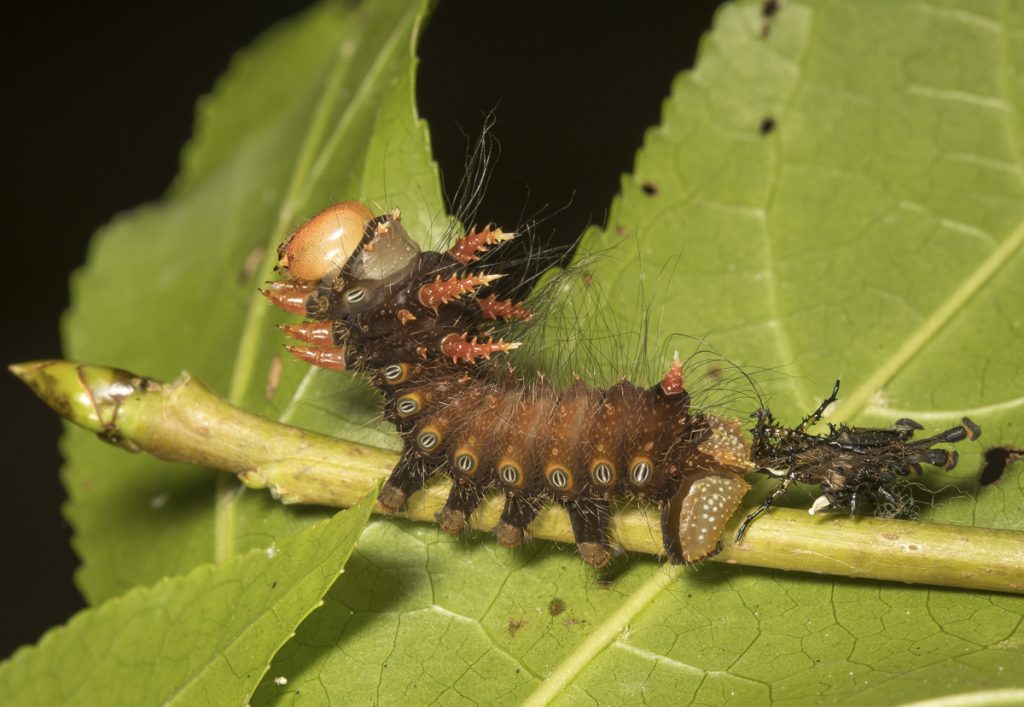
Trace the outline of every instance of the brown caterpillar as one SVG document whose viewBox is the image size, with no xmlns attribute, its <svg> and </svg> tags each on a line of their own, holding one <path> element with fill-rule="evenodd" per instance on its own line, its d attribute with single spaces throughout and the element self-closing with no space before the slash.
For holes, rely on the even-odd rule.
<svg viewBox="0 0 1024 707">
<path fill-rule="evenodd" d="M 359 202 L 346 202 L 327 208 L 304 223 L 279 249 L 279 267 L 290 279 L 271 283 L 264 294 L 277 307 L 309 317 L 310 322 L 281 326 L 287 335 L 311 345 L 288 347 L 299 358 L 326 369 L 366 371 L 385 398 L 385 414 L 405 440 L 401 458 L 380 495 L 380 505 L 395 512 L 436 473 L 452 477 L 451 495 L 436 518 L 445 531 L 459 533 L 488 490 L 499 489 L 506 498 L 496 533 L 501 544 L 516 547 L 545 501 L 555 501 L 567 510 L 581 557 L 596 568 L 604 567 L 614 555 L 608 534 L 611 501 L 631 496 L 660 506 L 664 551 L 673 563 L 694 563 L 716 553 L 724 527 L 749 487 L 743 476 L 753 468 L 739 422 L 694 410 L 678 356 L 658 384 L 644 389 L 625 380 L 603 391 L 580 382 L 560 390 L 544 379 L 528 383 L 501 359 L 520 344 L 498 337 L 503 322 L 530 320 L 532 316 L 522 303 L 483 293 L 499 275 L 473 269 L 482 252 L 514 237 L 496 228 L 472 229 L 446 252 L 421 251 L 402 226 L 399 211 L 376 217 Z"/>
</svg>

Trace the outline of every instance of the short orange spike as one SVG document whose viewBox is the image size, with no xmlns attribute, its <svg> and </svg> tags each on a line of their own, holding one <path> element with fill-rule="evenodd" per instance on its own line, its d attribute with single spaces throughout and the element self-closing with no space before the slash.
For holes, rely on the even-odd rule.
<svg viewBox="0 0 1024 707">
<path fill-rule="evenodd" d="M 506 353 L 520 346 L 521 342 L 505 342 L 500 339 L 496 341 L 492 340 L 481 342 L 475 337 L 471 340 L 467 340 L 467 333 L 460 334 L 449 334 L 441 340 L 440 348 L 443 355 L 451 358 L 454 363 L 463 362 L 472 363 L 479 358 L 489 359 L 492 353 Z"/>
<path fill-rule="evenodd" d="M 463 295 L 474 291 L 478 288 L 487 285 L 504 276 L 499 274 L 475 274 L 462 277 L 454 275 L 444 280 L 439 276 L 432 282 L 421 287 L 418 294 L 419 301 L 424 306 L 436 311 L 439 307 L 452 301 Z"/>
<path fill-rule="evenodd" d="M 291 338 L 308 343 L 323 347 L 333 347 L 335 343 L 331 324 L 323 322 L 306 322 L 299 324 L 289 324 L 279 325 L 279 329 Z"/>
<path fill-rule="evenodd" d="M 316 286 L 309 284 L 292 281 L 269 282 L 266 289 L 259 290 L 272 304 L 283 310 L 291 313 L 303 315 L 307 313 L 307 304 L 316 291 Z"/>
<path fill-rule="evenodd" d="M 522 303 L 498 299 L 496 295 L 492 294 L 485 298 L 478 298 L 478 302 L 485 318 L 492 319 L 530 321 L 533 317 L 533 313 L 522 307 Z"/>
<path fill-rule="evenodd" d="M 510 240 L 515 237 L 514 233 L 506 234 L 499 228 L 493 230 L 488 226 L 478 232 L 472 227 L 468 234 L 459 239 L 448 252 L 451 257 L 464 264 L 468 264 L 479 259 L 480 255 L 488 250 L 488 246 Z"/>
<path fill-rule="evenodd" d="M 332 370 L 341 371 L 346 370 L 346 363 L 345 359 L 346 347 L 312 347 L 286 346 L 285 348 L 296 357 L 312 365 Z"/>
<path fill-rule="evenodd" d="M 684 393 L 684 380 L 682 363 L 679 356 L 678 352 L 676 352 L 669 370 L 665 375 L 660 383 L 661 390 L 667 396 L 672 396 Z"/>
</svg>

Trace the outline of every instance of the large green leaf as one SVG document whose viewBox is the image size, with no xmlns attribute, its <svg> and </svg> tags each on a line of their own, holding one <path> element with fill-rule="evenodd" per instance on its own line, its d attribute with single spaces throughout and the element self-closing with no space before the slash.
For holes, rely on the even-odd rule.
<svg viewBox="0 0 1024 707">
<path fill-rule="evenodd" d="M 650 378 L 676 348 L 688 353 L 695 345 L 676 331 L 700 337 L 749 370 L 774 369 L 760 378 L 777 414 L 789 420 L 806 413 L 844 376 L 842 417 L 885 424 L 906 415 L 937 429 L 968 413 L 983 426 L 985 442 L 1020 445 L 1024 388 L 1021 303 L 1024 299 L 1024 156 L 1020 155 L 1024 18 L 1011 3 L 963 6 L 891 0 L 855 3 L 784 2 L 764 36 L 760 2 L 726 5 L 702 46 L 696 70 L 679 78 L 602 233 L 589 233 L 581 251 L 597 253 L 566 281 L 569 329 L 547 328 L 561 343 L 552 359 L 592 362 L 607 376 L 618 365 Z M 626 561 L 612 586 L 598 585 L 569 549 L 538 544 L 512 554 L 481 538 L 453 540 L 428 527 L 382 519 L 370 525 L 344 577 L 276 658 L 270 674 L 287 676 L 287 685 L 264 684 L 253 700 L 506 702 L 531 695 L 573 703 L 638 701 L 891 703 L 939 694 L 1022 686 L 1024 599 L 713 566 L 678 571 L 641 557 Z M 350 14 L 321 9 L 254 49 L 254 71 L 285 71 L 273 58 L 300 49 L 322 58 L 321 69 L 268 85 L 305 94 L 305 103 L 270 94 L 266 123 L 253 117 L 263 81 L 237 68 L 226 78 L 190 152 L 179 188 L 164 205 L 116 225 L 98 240 L 68 329 L 71 354 L 159 375 L 187 367 L 247 406 L 326 431 L 386 444 L 384 431 L 363 426 L 374 400 L 345 379 L 289 368 L 272 403 L 260 398 L 277 335 L 251 291 L 264 273 L 240 284 L 230 278 L 254 244 L 265 248 L 323 200 L 379 195 L 385 171 L 389 198 L 426 240 L 428 215 L 439 215 L 436 179 L 411 100 L 412 13 L 350 35 Z M 285 535 L 318 514 L 279 508 L 263 495 L 222 486 L 219 498 L 202 473 L 172 469 L 73 437 L 68 445 L 75 525 L 86 564 L 80 579 L 92 600 Z M 978 525 L 1023 528 L 1024 480 L 1017 464 L 994 486 L 978 487 L 979 445 L 967 445 L 956 474 L 928 477 L 932 486 L 955 481 L 960 489 L 928 515 Z M 387 58 L 387 39 L 361 44 L 377 31 L 398 39 L 402 61 L 362 61 L 356 90 L 328 89 L 339 45 Z M 324 138 L 359 126 L 362 142 Z M 140 292 L 138 310 L 119 306 L 126 290 Z M 749 396 L 731 401 L 744 414 L 760 404 Z M 647 336 L 645 347 L 607 331 Z M 238 114 L 239 129 L 209 127 Z M 695 368 L 690 385 L 710 389 Z M 298 117 L 270 119 L 288 106 Z"/>
<path fill-rule="evenodd" d="M 68 357 L 109 363 L 167 378 L 185 368 L 232 400 L 270 415 L 381 445 L 392 443 L 389 430 L 375 423 L 377 402 L 365 385 L 342 376 L 323 382 L 297 361 L 286 360 L 280 385 L 271 401 L 263 398 L 272 359 L 283 353 L 274 323 L 280 320 L 256 290 L 270 275 L 274 250 L 284 234 L 315 211 L 342 198 L 361 198 L 384 208 L 400 204 L 409 229 L 429 244 L 444 224 L 439 185 L 425 126 L 417 117 L 413 102 L 414 42 L 425 9 L 416 4 L 368 2 L 355 9 L 343 2 L 328 2 L 275 29 L 237 57 L 212 94 L 200 103 L 196 136 L 186 150 L 182 173 L 166 200 L 121 217 L 96 235 L 86 267 L 73 278 L 73 307 L 63 322 Z M 76 579 L 91 603 L 211 560 L 220 560 L 288 534 L 324 513 L 287 510 L 264 494 L 243 491 L 233 480 L 220 481 L 208 471 L 165 465 L 145 456 L 131 457 L 100 444 L 80 430 L 70 429 L 61 448 L 68 463 L 64 475 L 71 497 L 67 510 L 83 565 Z"/>
<path fill-rule="evenodd" d="M 968 413 L 982 424 L 986 441 L 1020 444 L 1024 383 L 1021 369 L 1023 284 L 1024 162 L 1015 152 L 1017 125 L 1009 36 L 1019 36 L 1019 22 L 921 3 L 786 3 L 764 39 L 759 3 L 723 8 L 701 50 L 697 69 L 676 81 L 660 126 L 651 132 L 604 232 L 588 234 L 579 279 L 570 282 L 573 332 L 553 331 L 561 346 L 541 348 L 562 361 L 617 361 L 652 375 L 676 347 L 688 352 L 698 345 L 674 332 L 694 334 L 747 369 L 776 368 L 762 379 L 775 411 L 793 420 L 813 409 L 839 374 L 845 379 L 843 416 L 883 424 L 907 415 L 939 429 Z M 540 702 L 780 703 L 894 703 L 936 695 L 978 690 L 977 702 L 995 699 L 989 690 L 1024 687 L 1024 599 L 714 566 L 678 571 L 634 558 L 610 588 L 598 587 L 566 548 L 534 547 L 514 555 L 486 543 L 450 541 L 432 529 L 378 520 L 367 531 L 354 562 L 366 570 L 343 578 L 324 607 L 279 654 L 273 670 L 290 675 L 288 686 L 263 686 L 254 703 L 297 695 L 326 704 L 336 695 L 393 702 L 511 702 L 532 695 Z M 960 472 L 930 482 L 959 484 L 934 514 L 952 521 L 1021 529 L 1024 476 L 1015 468 L 993 487 L 979 489 L 980 448 L 965 446 Z M 606 334 L 629 331 L 648 336 L 652 361 L 630 364 L 637 342 Z M 741 398 L 733 404 L 751 411 L 758 401 Z M 991 347 L 990 330 L 1000 330 L 1001 346 Z M 774 132 L 760 134 L 766 117 L 774 120 Z M 693 386 L 710 386 L 695 370 Z"/>
<path fill-rule="evenodd" d="M 263 550 L 254 550 L 218 565 L 206 564 L 183 576 L 167 579 L 151 587 L 141 587 L 75 616 L 68 625 L 50 631 L 37 646 L 22 649 L 0 667 L 0 694 L 5 705 L 195 704 L 244 704 L 264 677 L 273 655 L 321 600 L 342 571 L 376 501 L 371 494 L 356 507 Z"/>
</svg>

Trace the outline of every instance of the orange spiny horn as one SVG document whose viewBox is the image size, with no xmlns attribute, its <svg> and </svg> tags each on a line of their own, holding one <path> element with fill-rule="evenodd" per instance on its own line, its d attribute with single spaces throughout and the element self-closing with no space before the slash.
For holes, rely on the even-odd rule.
<svg viewBox="0 0 1024 707">
<path fill-rule="evenodd" d="M 463 264 L 468 264 L 479 259 L 480 254 L 488 250 L 488 246 L 510 240 L 515 237 L 515 233 L 504 233 L 500 228 L 492 229 L 488 226 L 478 232 L 472 227 L 468 234 L 460 238 L 448 252 L 451 257 Z"/>
<path fill-rule="evenodd" d="M 305 315 L 307 311 L 307 304 L 316 291 L 315 285 L 290 281 L 269 282 L 267 288 L 260 291 L 272 304 L 283 310 L 291 313 Z"/>
<path fill-rule="evenodd" d="M 439 275 L 435 281 L 422 286 L 419 291 L 418 298 L 422 305 L 436 311 L 441 305 L 449 303 L 463 295 L 474 291 L 478 288 L 487 285 L 504 276 L 500 274 L 475 274 L 462 277 L 454 275 L 443 281 Z"/>
<path fill-rule="evenodd" d="M 346 347 L 303 347 L 291 345 L 284 347 L 296 357 L 313 365 L 331 370 L 342 371 L 347 369 L 345 358 Z"/>
<path fill-rule="evenodd" d="M 334 347 L 335 343 L 332 324 L 328 322 L 306 322 L 299 324 L 287 324 L 279 325 L 279 329 L 291 338 L 308 343 L 323 347 Z"/>
<path fill-rule="evenodd" d="M 440 346 L 441 352 L 444 356 L 449 357 L 456 363 L 460 361 L 472 363 L 479 358 L 489 359 L 492 353 L 506 353 L 520 346 L 521 342 L 505 342 L 500 339 L 496 341 L 491 340 L 484 342 L 479 342 L 475 336 L 471 341 L 466 339 L 467 334 L 449 334 L 442 339 Z"/>
<path fill-rule="evenodd" d="M 533 313 L 523 308 L 521 303 L 510 300 L 499 300 L 496 295 L 492 294 L 485 298 L 478 298 L 478 302 L 485 318 L 492 319 L 530 321 L 533 317 Z"/>
<path fill-rule="evenodd" d="M 665 375 L 660 383 L 661 390 L 667 396 L 681 395 L 684 391 L 684 382 L 683 367 L 678 352 L 675 352 L 672 364 L 669 370 Z"/>
</svg>

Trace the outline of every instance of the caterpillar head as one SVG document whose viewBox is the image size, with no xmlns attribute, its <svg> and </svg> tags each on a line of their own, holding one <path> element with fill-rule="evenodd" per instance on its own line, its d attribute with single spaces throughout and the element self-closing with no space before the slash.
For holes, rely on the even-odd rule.
<svg viewBox="0 0 1024 707">
<path fill-rule="evenodd" d="M 420 249 L 400 223 L 400 211 L 376 218 L 364 204 L 354 201 L 346 201 L 329 207 L 319 212 L 296 229 L 293 233 L 278 249 L 279 267 L 296 279 L 311 282 L 333 282 L 344 272 L 347 280 L 366 281 L 386 286 L 399 281 L 419 263 Z"/>
</svg>

